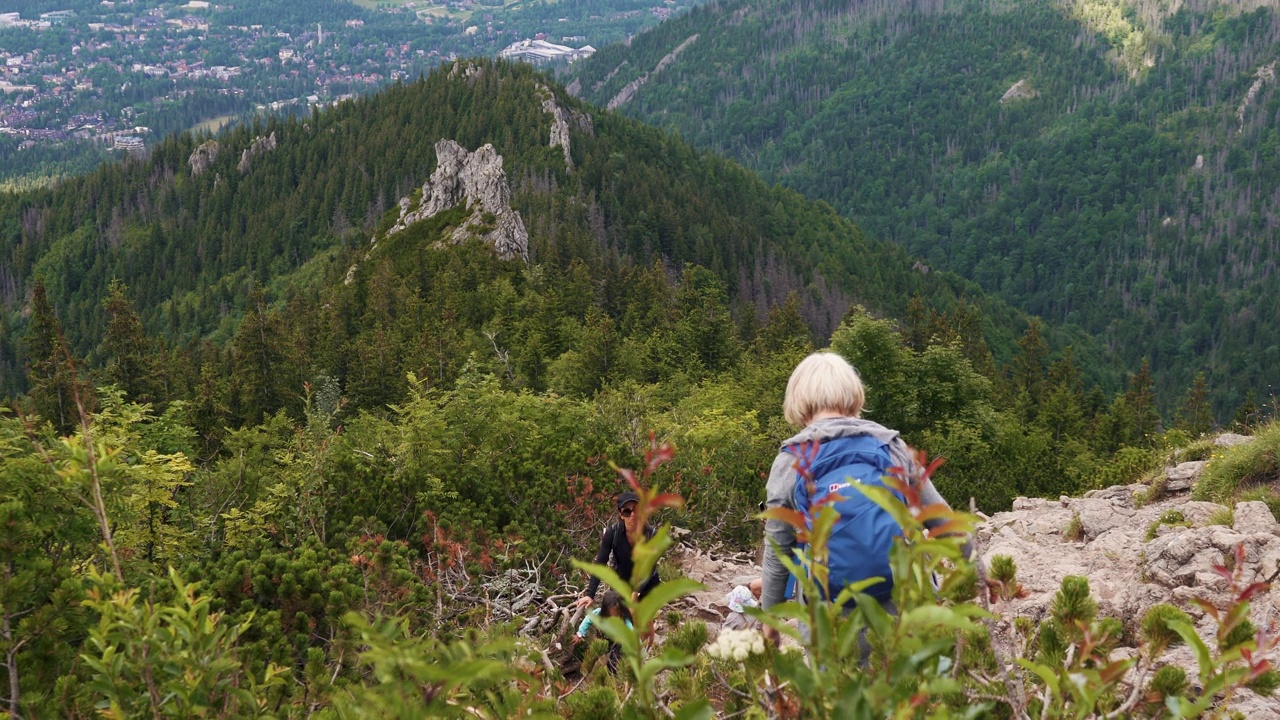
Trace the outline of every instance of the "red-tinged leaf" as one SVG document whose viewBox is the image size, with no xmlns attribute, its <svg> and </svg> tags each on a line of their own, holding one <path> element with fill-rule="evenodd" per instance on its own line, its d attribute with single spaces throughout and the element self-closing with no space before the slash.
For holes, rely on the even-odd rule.
<svg viewBox="0 0 1280 720">
<path fill-rule="evenodd" d="M 1110 685 L 1122 680 L 1133 664 L 1133 660 L 1122 660 L 1109 663 L 1100 673 L 1102 679 L 1106 685 Z"/>
<path fill-rule="evenodd" d="M 777 507 L 773 507 L 765 510 L 757 515 L 757 517 L 768 520 L 769 519 L 781 521 L 798 529 L 802 529 L 806 527 L 806 519 L 804 514 L 792 509 Z"/>
<path fill-rule="evenodd" d="M 934 472 L 946 462 L 946 457 L 942 456 L 939 456 L 926 466 L 924 477 L 926 479 L 930 478 Z"/>
<path fill-rule="evenodd" d="M 1234 560 L 1235 558 L 1234 567 L 1241 570 L 1244 566 L 1245 558 L 1245 551 L 1242 543 L 1235 545 L 1234 554 Z"/>
<path fill-rule="evenodd" d="M 912 515 L 915 519 L 922 523 L 941 518 L 955 518 L 956 514 L 954 510 L 941 503 L 935 503 L 921 508 L 918 510 L 913 510 Z"/>
<path fill-rule="evenodd" d="M 650 474 L 663 464 L 667 463 L 673 459 L 675 455 L 674 448 L 668 444 L 663 444 L 652 447 L 646 454 L 646 466 Z"/>
<path fill-rule="evenodd" d="M 1218 608 L 1216 606 L 1209 602 L 1200 598 L 1193 598 L 1189 601 L 1198 607 L 1211 617 L 1216 621 L 1220 621 L 1220 616 Z"/>
<path fill-rule="evenodd" d="M 953 519 L 928 530 L 928 537 L 943 537 L 951 535 L 960 535 L 968 533 L 971 528 L 969 524 L 963 520 Z"/>
<path fill-rule="evenodd" d="M 1224 565 L 1215 565 L 1211 568 L 1213 572 L 1223 578 L 1228 582 L 1232 581 L 1233 575 Z"/>
<path fill-rule="evenodd" d="M 1270 588 L 1270 584 L 1265 582 L 1257 582 L 1245 587 L 1240 593 L 1237 598 L 1238 602 L 1248 601 L 1260 592 L 1264 592 Z"/>
<path fill-rule="evenodd" d="M 649 502 L 649 508 L 660 508 L 664 507 L 677 508 L 683 507 L 684 503 L 684 498 L 678 494 L 672 493 L 664 493 L 655 496 Z"/>
<path fill-rule="evenodd" d="M 848 497 L 835 493 L 830 493 L 811 505 L 811 513 L 816 516 L 820 509 L 827 505 L 833 505 L 849 499 Z"/>
<path fill-rule="evenodd" d="M 624 468 L 616 468 L 619 474 L 636 493 L 640 493 L 642 489 L 637 480 L 635 474 L 632 470 Z"/>
<path fill-rule="evenodd" d="M 1252 666 L 1252 658 L 1253 652 L 1247 647 L 1241 647 L 1240 650 L 1241 655 L 1244 660 Z"/>
<path fill-rule="evenodd" d="M 1254 680 L 1270 671 L 1272 668 L 1272 664 L 1268 659 L 1263 659 L 1254 664 L 1251 663 L 1251 675 L 1250 680 Z"/>
<path fill-rule="evenodd" d="M 797 541 L 803 544 L 808 544 L 811 540 L 811 535 L 807 528 L 800 527 L 802 528 L 797 528 L 796 535 Z"/>
</svg>

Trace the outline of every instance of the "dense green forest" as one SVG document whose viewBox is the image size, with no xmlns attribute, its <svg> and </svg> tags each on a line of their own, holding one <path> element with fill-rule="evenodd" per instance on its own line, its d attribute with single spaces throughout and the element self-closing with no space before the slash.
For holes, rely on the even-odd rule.
<svg viewBox="0 0 1280 720">
<path fill-rule="evenodd" d="M 619 109 L 737 159 L 765 177 L 827 201 L 872 236 L 898 241 L 931 267 L 960 273 L 1029 313 L 1088 331 L 1134 366 L 1145 356 L 1151 363 L 1164 409 L 1169 410 L 1196 374 L 1205 373 L 1221 419 L 1254 391 L 1264 392 L 1280 370 L 1275 283 L 1278 162 L 1276 120 L 1280 103 L 1273 76 L 1280 34 L 1280 15 L 1269 2 L 1154 3 L 1135 0 L 928 3 L 728 0 L 716 2 L 601 52 L 573 69 L 580 95 L 603 106 L 631 85 L 635 95 Z M 680 53 L 655 72 L 661 59 L 692 38 Z"/>
<path fill-rule="evenodd" d="M 0 646 L 5 656 L 0 704 L 15 717 L 414 717 L 615 716 L 624 696 L 630 717 L 654 717 L 678 695 L 688 718 L 711 713 L 691 676 L 671 675 L 672 691 L 655 695 L 655 677 L 706 641 L 706 626 L 665 617 L 669 646 L 647 662 L 632 635 L 626 672 L 575 689 L 517 635 L 530 610 L 517 607 L 517 577 L 548 594 L 583 584 L 570 560 L 589 557 L 622 481 L 610 464 L 643 469 L 643 482 L 671 491 L 655 518 L 691 529 L 705 547 L 753 548 L 764 477 L 787 430 L 779 408 L 787 376 L 813 346 L 829 346 L 855 363 L 870 386 L 867 413 L 948 462 L 933 478 L 946 497 L 990 511 L 1007 507 L 1016 494 L 1054 496 L 1131 480 L 1164 461 L 1168 448 L 1213 428 L 1204 381 L 1162 422 L 1148 365 L 1131 367 L 1116 393 L 1088 378 L 1104 364 L 1091 342 L 1021 317 L 952 275 L 922 271 L 900 247 L 871 240 L 832 210 L 635 121 L 583 105 L 529 67 L 477 62 L 450 65 L 417 82 L 306 117 L 269 121 L 220 135 L 214 159 L 208 137 L 171 136 L 147 159 L 115 164 L 44 190 L 0 197 L 0 366 L 10 407 L 0 411 Z M 434 145 L 441 137 L 500 150 L 515 207 L 529 230 L 529 260 L 500 258 L 479 240 L 447 243 L 465 210 L 451 209 L 389 236 L 399 206 L 435 168 Z M 918 538 L 902 572 L 924 579 L 896 629 L 918 672 L 935 672 L 945 643 L 921 648 L 925 631 L 973 629 L 966 606 L 938 608 L 928 579 L 944 557 L 958 560 L 957 538 Z M 570 130 L 572 170 L 551 138 L 547 97 L 580 116 Z M 656 621 L 657 606 L 692 588 L 667 567 L 664 593 L 634 612 Z M 254 139 L 275 135 L 277 147 L 242 162 Z M 843 654 L 824 665 L 834 673 L 858 668 Z M 1238 420 L 1246 430 L 1264 413 L 1245 406 Z M 954 584 L 974 590 L 959 564 Z"/>
</svg>

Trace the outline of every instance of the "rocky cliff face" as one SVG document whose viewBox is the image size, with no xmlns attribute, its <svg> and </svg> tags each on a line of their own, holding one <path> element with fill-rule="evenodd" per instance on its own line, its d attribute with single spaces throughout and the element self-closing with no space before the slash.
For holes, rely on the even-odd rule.
<svg viewBox="0 0 1280 720">
<path fill-rule="evenodd" d="M 436 143 L 437 166 L 430 178 L 421 188 L 421 197 L 416 206 L 409 197 L 399 200 L 400 215 L 394 226 L 387 232 L 388 236 L 401 232 L 409 226 L 462 204 L 471 212 L 470 216 L 451 232 L 450 241 L 461 242 L 473 237 L 479 237 L 492 246 L 501 257 L 528 260 L 528 234 L 521 217 L 510 205 L 510 189 L 503 166 L 503 159 L 489 143 L 471 152 L 451 139 L 443 139 Z"/>
<path fill-rule="evenodd" d="M 277 139 L 274 131 L 268 136 L 264 137 L 260 136 L 254 139 L 249 147 L 243 151 L 239 162 L 237 168 L 242 175 L 248 172 L 254 160 L 277 147 Z"/>
<path fill-rule="evenodd" d="M 1202 637 L 1213 637 L 1217 625 L 1192 600 L 1199 598 L 1223 608 L 1229 603 L 1227 581 L 1212 569 L 1216 565 L 1231 564 L 1235 547 L 1244 547 L 1243 582 L 1270 582 L 1272 587 L 1252 600 L 1252 623 L 1263 629 L 1275 622 L 1280 595 L 1280 524 L 1263 502 L 1240 502 L 1232 508 L 1190 500 L 1190 488 L 1203 470 L 1204 462 L 1187 462 L 1167 469 L 1163 481 L 1164 497 L 1143 503 L 1152 488 L 1145 485 L 1120 486 L 1089 492 L 1084 497 L 1053 500 L 1018 498 L 1011 512 L 998 513 L 981 524 L 977 538 L 981 561 L 987 568 L 997 554 L 1014 558 L 1025 597 L 1008 601 L 1010 613 L 1038 622 L 1047 617 L 1052 600 L 1066 575 L 1087 576 L 1101 615 L 1119 618 L 1132 631 L 1150 606 L 1170 602 L 1192 616 Z M 1252 720 L 1280 719 L 1280 704 L 1244 691 L 1232 704 Z M 1181 665 L 1195 678 L 1197 665 L 1190 649 L 1181 646 L 1168 651 L 1161 662 Z M 1222 436 L 1221 445 L 1241 441 L 1240 436 Z M 1134 649 L 1121 647 L 1117 652 L 1132 656 Z M 1125 632 L 1126 639 L 1138 633 Z"/>
<path fill-rule="evenodd" d="M 188 162 L 193 175 L 199 175 L 213 165 L 217 158 L 220 151 L 220 144 L 214 140 L 208 140 L 195 148 L 189 157 Z"/>
<path fill-rule="evenodd" d="M 551 147 L 561 147 L 567 169 L 571 173 L 575 168 L 571 154 L 571 141 L 569 133 L 571 126 L 578 131 L 593 134 L 593 126 L 591 117 L 575 109 L 566 109 L 557 102 L 553 92 L 549 87 L 539 85 L 542 111 L 552 116 L 552 126 L 549 143 Z"/>
</svg>

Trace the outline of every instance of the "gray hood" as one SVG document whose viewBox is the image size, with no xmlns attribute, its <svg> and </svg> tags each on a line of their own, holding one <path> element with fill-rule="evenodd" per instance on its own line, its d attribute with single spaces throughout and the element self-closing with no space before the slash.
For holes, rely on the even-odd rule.
<svg viewBox="0 0 1280 720">
<path fill-rule="evenodd" d="M 784 442 L 783 447 L 815 440 L 820 442 L 853 436 L 868 435 L 890 444 L 899 438 L 899 433 L 870 420 L 854 417 L 840 417 L 818 420 L 812 423 Z"/>
</svg>

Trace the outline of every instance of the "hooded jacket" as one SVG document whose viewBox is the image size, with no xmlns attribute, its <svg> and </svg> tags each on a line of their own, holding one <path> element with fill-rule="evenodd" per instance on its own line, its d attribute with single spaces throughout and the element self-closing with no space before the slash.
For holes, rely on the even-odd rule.
<svg viewBox="0 0 1280 720">
<path fill-rule="evenodd" d="M 893 466 L 908 468 L 916 464 L 908 447 L 901 439 L 898 432 L 866 419 L 851 417 L 820 419 L 807 426 L 783 444 L 784 448 L 815 441 L 822 443 L 840 438 L 869 435 L 887 444 Z M 772 549 L 772 543 L 776 543 L 780 551 L 788 554 L 794 551 L 797 541 L 794 527 L 782 521 L 770 519 L 765 523 L 765 554 L 763 566 L 763 590 L 760 604 L 765 609 L 783 601 L 789 572 Z M 799 478 L 795 465 L 797 457 L 783 449 L 774 461 L 767 483 L 766 507 L 780 507 L 796 509 L 794 499 L 795 485 Z M 930 481 L 919 489 L 923 505 L 946 503 Z"/>
</svg>

